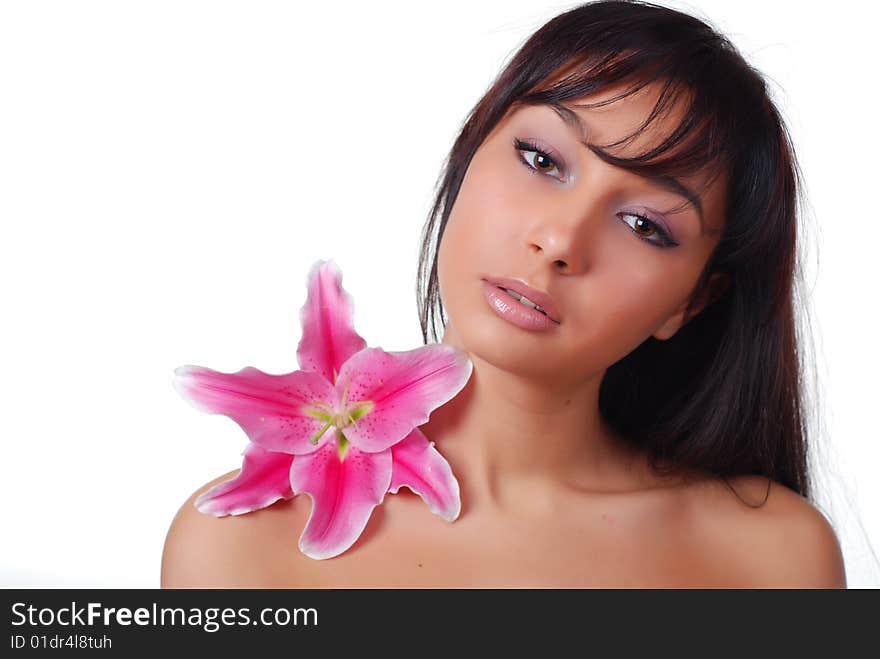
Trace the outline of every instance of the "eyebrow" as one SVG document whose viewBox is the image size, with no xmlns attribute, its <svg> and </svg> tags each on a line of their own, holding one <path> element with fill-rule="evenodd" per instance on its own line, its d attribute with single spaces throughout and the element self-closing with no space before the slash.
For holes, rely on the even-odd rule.
<svg viewBox="0 0 880 659">
<path fill-rule="evenodd" d="M 651 183 L 685 198 L 696 209 L 700 222 L 701 236 L 704 230 L 704 218 L 702 205 L 700 197 L 692 190 L 686 186 L 680 181 L 671 176 L 665 175 L 649 176 L 639 175 Z M 577 134 L 578 140 L 584 147 L 593 152 L 588 140 L 589 131 L 584 121 L 579 114 L 559 102 L 551 101 L 547 103 L 565 123 L 569 127 Z"/>
</svg>

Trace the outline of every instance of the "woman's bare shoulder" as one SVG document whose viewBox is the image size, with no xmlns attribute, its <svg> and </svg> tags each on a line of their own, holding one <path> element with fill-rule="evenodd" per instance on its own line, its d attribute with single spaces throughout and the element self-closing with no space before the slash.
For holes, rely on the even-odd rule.
<svg viewBox="0 0 880 659">
<path fill-rule="evenodd" d="M 167 533 L 162 555 L 160 585 L 164 588 L 195 588 L 274 587 L 281 583 L 289 583 L 299 571 L 304 575 L 309 566 L 308 559 L 302 558 L 297 546 L 299 534 L 308 519 L 309 507 L 306 496 L 279 501 L 263 509 L 240 515 L 217 516 L 201 513 L 193 503 L 200 494 L 217 484 L 235 477 L 240 470 L 234 470 L 203 485 L 189 496 L 174 516 Z"/>
<path fill-rule="evenodd" d="M 744 588 L 842 588 L 846 585 L 844 563 L 838 539 L 828 518 L 808 500 L 784 485 L 761 476 L 748 475 L 702 483 L 694 492 L 692 509 L 694 526 L 733 583 Z"/>
</svg>

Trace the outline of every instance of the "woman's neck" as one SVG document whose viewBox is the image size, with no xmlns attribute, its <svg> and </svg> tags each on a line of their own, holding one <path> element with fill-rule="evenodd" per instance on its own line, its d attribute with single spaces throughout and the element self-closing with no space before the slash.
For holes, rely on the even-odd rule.
<svg viewBox="0 0 880 659">
<path fill-rule="evenodd" d="M 619 491 L 635 488 L 646 479 L 644 457 L 618 439 L 604 422 L 599 412 L 598 397 L 602 374 L 577 386 L 568 383 L 541 381 L 503 370 L 469 353 L 474 366 L 472 375 L 464 389 L 447 404 L 433 411 L 430 420 L 420 428 L 449 462 L 471 504 L 506 509 L 520 508 L 552 489 L 575 489 L 598 492 Z M 442 342 L 463 349 L 453 329 L 447 326 Z"/>
</svg>

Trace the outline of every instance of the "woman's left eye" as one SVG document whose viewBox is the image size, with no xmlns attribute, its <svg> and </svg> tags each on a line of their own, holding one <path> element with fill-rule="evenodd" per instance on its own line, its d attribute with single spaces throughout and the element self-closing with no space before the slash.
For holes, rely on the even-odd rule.
<svg viewBox="0 0 880 659">
<path fill-rule="evenodd" d="M 623 221 L 630 226 L 632 231 L 638 238 L 655 246 L 661 248 L 674 247 L 678 245 L 659 224 L 642 215 L 631 213 L 620 213 L 619 216 L 624 217 L 635 218 L 635 222 L 631 225 L 627 220 Z M 639 232 L 641 231 L 649 231 L 647 235 Z"/>
<path fill-rule="evenodd" d="M 561 175 L 564 171 L 566 167 L 558 165 L 556 160 L 551 154 L 537 146 L 536 144 L 516 138 L 514 141 L 514 149 L 518 152 L 522 152 L 535 154 L 532 159 L 539 164 L 535 165 L 531 164 L 528 158 L 520 154 L 519 159 L 527 168 L 531 174 L 545 174 L 549 171 L 557 170 Z M 548 166 L 548 170 L 543 168 Z M 559 178 L 554 175 L 553 178 Z"/>
</svg>

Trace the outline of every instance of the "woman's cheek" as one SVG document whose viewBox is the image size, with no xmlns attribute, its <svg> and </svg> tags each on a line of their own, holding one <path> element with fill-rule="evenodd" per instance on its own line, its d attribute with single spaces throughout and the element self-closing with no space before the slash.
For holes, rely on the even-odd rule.
<svg viewBox="0 0 880 659">
<path fill-rule="evenodd" d="M 578 328 L 574 334 L 578 352 L 596 361 L 595 368 L 610 366 L 636 348 L 650 336 L 664 314 L 663 307 L 657 297 L 652 297 L 650 292 L 636 286 L 628 286 L 625 279 L 608 278 L 594 281 L 590 291 L 584 292 L 584 299 L 590 300 L 577 311 L 574 327 Z"/>
</svg>

